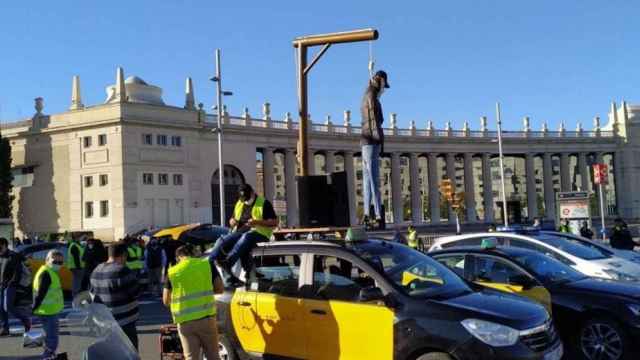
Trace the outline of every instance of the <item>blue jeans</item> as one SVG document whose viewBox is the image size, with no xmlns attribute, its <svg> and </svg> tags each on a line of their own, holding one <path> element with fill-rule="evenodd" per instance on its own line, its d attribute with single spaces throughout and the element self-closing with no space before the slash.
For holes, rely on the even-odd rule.
<svg viewBox="0 0 640 360">
<path fill-rule="evenodd" d="M 210 259 L 218 260 L 223 258 L 223 251 L 227 251 L 226 264 L 229 270 L 240 258 L 244 270 L 248 272 L 251 268 L 251 250 L 260 242 L 265 242 L 270 240 L 254 231 L 248 231 L 250 232 L 243 233 L 235 232 L 220 238 L 216 243 L 210 255 Z"/>
<path fill-rule="evenodd" d="M 58 315 L 49 315 L 47 316 L 39 316 L 45 335 L 43 358 L 46 359 L 55 358 L 56 351 L 58 347 L 59 341 L 59 326 Z"/>
<path fill-rule="evenodd" d="M 31 326 L 30 315 L 20 308 L 15 306 L 16 298 L 16 289 L 12 286 L 7 287 L 0 287 L 0 330 L 9 330 L 9 314 L 11 314 L 20 320 L 27 331 Z"/>
<path fill-rule="evenodd" d="M 379 186 L 379 167 L 380 145 L 362 145 L 362 157 L 363 179 L 364 214 L 365 216 L 369 217 L 370 213 L 370 204 L 373 203 L 376 218 L 382 218 L 381 209 L 381 198 Z"/>
</svg>

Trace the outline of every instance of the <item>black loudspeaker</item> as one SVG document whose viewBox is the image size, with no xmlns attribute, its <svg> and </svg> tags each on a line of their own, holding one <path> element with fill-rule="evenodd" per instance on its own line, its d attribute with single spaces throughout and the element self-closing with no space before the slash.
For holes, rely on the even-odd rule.
<svg viewBox="0 0 640 360">
<path fill-rule="evenodd" d="M 331 225 L 339 227 L 346 227 L 350 226 L 349 197 L 347 183 L 347 177 L 346 172 L 335 172 L 330 175 L 331 183 L 330 187 L 331 193 L 331 206 L 330 210 L 331 221 Z"/>
<path fill-rule="evenodd" d="M 300 227 L 322 227 L 331 225 L 330 211 L 331 207 L 331 193 L 327 180 L 327 176 L 297 176 L 298 190 L 298 199 Z"/>
</svg>

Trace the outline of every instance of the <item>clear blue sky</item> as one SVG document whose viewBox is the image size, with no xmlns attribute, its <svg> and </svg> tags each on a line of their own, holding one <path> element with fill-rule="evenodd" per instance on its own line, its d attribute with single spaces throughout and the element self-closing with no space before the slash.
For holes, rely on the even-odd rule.
<svg viewBox="0 0 640 360">
<path fill-rule="evenodd" d="M 465 119 L 476 129 L 483 114 L 494 118 L 494 101 L 501 101 L 508 128 L 520 128 L 522 116 L 530 116 L 535 130 L 547 119 L 554 130 L 562 119 L 571 130 L 578 121 L 591 128 L 593 115 L 605 117 L 611 100 L 639 100 L 640 69 L 638 40 L 640 4 L 634 1 L 410 1 L 149 1 L 3 1 L 0 7 L 0 67 L 3 73 L 0 88 L 0 119 L 7 121 L 33 115 L 33 97 L 45 97 L 45 113 L 63 112 L 69 105 L 72 75 L 81 75 L 84 104 L 97 104 L 105 101 L 104 87 L 114 82 L 116 65 L 124 66 L 126 76 L 136 75 L 164 89 L 164 101 L 182 107 L 185 76 L 194 77 L 197 101 L 206 103 L 208 110 L 213 102 L 214 85 L 207 80 L 214 72 L 213 49 L 222 48 L 225 87 L 236 94 L 227 101 L 232 114 L 240 114 L 245 105 L 257 116 L 264 100 L 272 103 L 273 116 L 280 119 L 286 111 L 296 112 L 296 87 L 292 38 L 301 35 L 373 27 L 380 31 L 380 38 L 373 46 L 377 66 L 388 71 L 391 88 L 383 97 L 384 113 L 396 112 L 403 127 L 413 118 L 421 128 L 431 118 L 439 128 L 449 119 L 459 128 Z M 341 122 L 342 111 L 348 108 L 356 112 L 367 79 L 368 43 L 333 46 L 315 67 L 310 78 L 310 111 L 315 122 L 331 114 L 335 122 Z"/>
</svg>

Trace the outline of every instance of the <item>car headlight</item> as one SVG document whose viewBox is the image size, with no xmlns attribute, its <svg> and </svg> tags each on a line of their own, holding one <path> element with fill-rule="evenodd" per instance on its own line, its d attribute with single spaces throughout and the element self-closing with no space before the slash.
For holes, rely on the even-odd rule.
<svg viewBox="0 0 640 360">
<path fill-rule="evenodd" d="M 603 272 L 607 275 L 612 279 L 622 281 L 638 281 L 638 278 L 632 275 L 628 274 L 612 269 L 603 269 Z"/>
<path fill-rule="evenodd" d="M 472 334 L 472 335 L 486 344 L 496 347 L 501 347 L 514 345 L 518 341 L 519 335 L 519 331 L 507 326 L 498 324 L 491 322 L 475 319 L 466 319 L 460 322 L 468 332 Z"/>
<path fill-rule="evenodd" d="M 640 316 L 640 304 L 627 304 L 627 308 L 636 316 Z"/>
</svg>

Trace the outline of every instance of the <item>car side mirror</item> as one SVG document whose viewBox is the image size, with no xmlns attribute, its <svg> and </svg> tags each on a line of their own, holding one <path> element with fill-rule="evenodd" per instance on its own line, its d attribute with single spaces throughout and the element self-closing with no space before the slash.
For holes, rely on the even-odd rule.
<svg viewBox="0 0 640 360">
<path fill-rule="evenodd" d="M 383 301 L 385 297 L 381 289 L 377 287 L 366 287 L 361 289 L 359 295 L 359 301 L 363 302 L 382 301 Z"/>
</svg>

